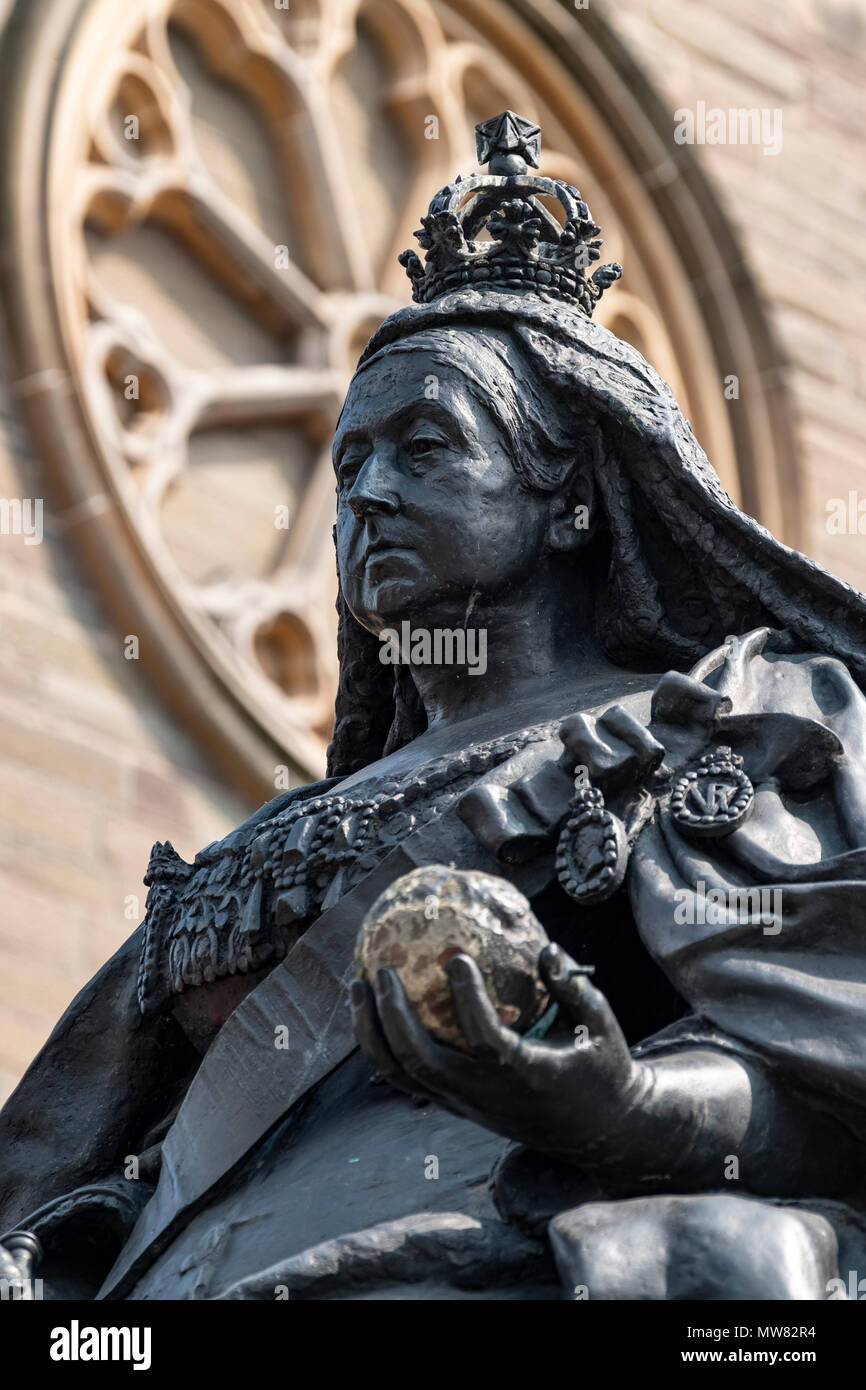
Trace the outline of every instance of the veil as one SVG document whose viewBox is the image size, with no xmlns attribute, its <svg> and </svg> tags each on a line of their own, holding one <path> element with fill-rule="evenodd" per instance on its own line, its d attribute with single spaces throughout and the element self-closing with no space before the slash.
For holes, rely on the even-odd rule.
<svg viewBox="0 0 866 1390">
<path fill-rule="evenodd" d="M 595 627 L 611 661 L 635 670 L 686 669 L 725 638 L 763 625 L 778 630 L 785 649 L 821 652 L 842 660 L 862 686 L 866 681 L 866 597 L 784 543 L 740 510 L 724 490 L 669 388 L 638 351 L 568 303 L 545 294 L 464 286 L 425 304 L 415 304 L 391 315 L 374 333 L 361 356 L 355 377 L 388 351 L 405 350 L 414 335 L 436 333 L 457 338 L 474 332 L 496 341 L 503 365 L 517 376 L 527 412 L 539 417 L 539 394 L 577 447 L 589 423 L 598 424 L 605 446 L 591 460 L 602 517 Z M 329 775 L 345 775 L 400 746 L 423 729 L 423 712 L 403 667 L 395 679 L 378 660 L 378 643 L 352 616 L 338 593 L 340 678 L 334 736 L 329 752 Z M 497 390 L 490 382 L 490 404 L 495 411 Z"/>
</svg>

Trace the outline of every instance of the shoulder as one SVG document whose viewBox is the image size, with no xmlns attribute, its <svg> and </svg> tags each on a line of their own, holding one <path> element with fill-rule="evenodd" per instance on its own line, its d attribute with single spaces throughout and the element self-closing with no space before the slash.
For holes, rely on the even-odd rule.
<svg viewBox="0 0 866 1390">
<path fill-rule="evenodd" d="M 264 804 L 221 841 L 216 841 L 205 847 L 196 858 L 195 863 L 217 850 L 234 848 L 247 841 L 252 833 L 269 821 L 275 819 L 299 802 L 319 796 L 335 787 L 342 779 L 338 777 L 331 777 L 290 789 Z"/>
<path fill-rule="evenodd" d="M 796 639 L 790 631 L 762 627 L 737 636 L 729 636 L 722 645 L 707 653 L 690 672 L 691 678 L 703 682 L 728 699 L 738 713 L 759 713 L 782 712 L 797 713 L 820 721 L 827 712 L 829 704 L 862 700 L 862 694 L 852 667 L 833 652 L 811 648 Z"/>
<path fill-rule="evenodd" d="M 223 839 L 205 846 L 190 864 L 177 853 L 169 841 L 155 843 L 144 879 L 148 892 L 138 976 L 138 1005 L 143 1016 L 158 1013 L 182 992 L 238 973 L 247 974 L 285 955 L 286 943 L 271 915 L 262 912 L 262 891 L 255 865 L 255 842 L 266 827 L 283 816 L 290 816 L 295 806 L 329 791 L 340 779 L 331 778 L 287 791 L 268 802 Z"/>
</svg>

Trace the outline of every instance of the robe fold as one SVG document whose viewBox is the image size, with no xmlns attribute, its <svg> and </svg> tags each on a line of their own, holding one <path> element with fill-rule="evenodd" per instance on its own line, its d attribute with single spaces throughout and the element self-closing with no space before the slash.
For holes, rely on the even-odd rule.
<svg viewBox="0 0 866 1390">
<path fill-rule="evenodd" d="M 146 1180 L 102 1295 L 131 1297 L 150 1265 L 163 1258 L 168 1297 L 266 1297 L 279 1269 L 312 1288 L 315 1260 L 323 1260 L 324 1296 L 343 1296 L 334 1268 L 375 1268 L 378 1256 L 397 1271 L 408 1231 L 421 1264 L 404 1263 L 406 1280 L 438 1290 L 437 1249 L 449 1269 L 461 1230 L 472 1230 L 486 1279 L 501 1248 L 510 1289 L 523 1238 L 507 1234 L 495 1210 L 469 1203 L 434 1212 L 396 1189 L 392 1201 L 370 1196 L 371 1235 L 366 1235 L 361 1196 L 350 1207 L 358 1224 L 343 1232 L 304 1228 L 302 1249 L 281 1234 L 258 1272 L 239 1235 L 224 1268 L 208 1246 L 209 1275 L 189 1292 L 180 1272 L 196 1265 L 192 1252 L 171 1262 L 188 1229 L 206 1231 L 209 1204 L 223 1201 L 221 1180 L 261 1161 L 261 1184 L 304 1169 L 304 1145 L 315 1147 L 316 1104 L 334 1126 L 350 1101 L 336 1080 L 354 1047 L 344 1008 L 354 932 L 376 891 L 415 863 L 449 862 L 514 876 L 532 896 L 552 880 L 552 853 L 519 872 L 494 856 L 481 828 L 452 816 L 416 832 L 351 892 L 331 906 L 232 1013 L 202 1061 L 170 1013 L 141 1014 L 136 993 L 144 927 L 139 929 L 74 1000 L 0 1115 L 0 1229 L 22 1226 L 52 1236 L 52 1204 L 93 1184 L 116 1182 L 126 1156 L 160 1145 L 165 1157 L 155 1192 Z M 862 1139 L 866 1132 L 866 699 L 841 661 L 792 651 L 784 635 L 761 629 L 710 653 L 692 670 L 692 679 L 721 697 L 713 726 L 696 721 L 687 738 L 688 715 L 650 704 L 650 690 L 620 700 L 671 753 L 671 780 L 632 849 L 622 900 L 644 950 L 674 988 L 689 1016 L 636 1046 L 638 1056 L 706 1042 L 763 1064 Z M 698 841 L 678 830 L 670 806 L 670 785 L 697 754 L 724 745 L 735 749 L 755 790 L 749 819 L 723 838 Z M 232 1108 L 253 1053 L 243 1041 L 281 1021 L 289 1001 L 301 1025 L 284 1084 L 255 1080 Z M 515 792 L 562 751 L 554 727 L 549 737 L 480 780 Z M 226 1143 L 196 1187 L 178 1158 L 208 1124 L 226 1129 Z M 239 1198 L 213 1229 L 242 1231 L 251 1219 Z M 267 807 L 224 841 L 235 850 L 266 818 Z M 538 1247 L 538 1288 L 553 1289 L 543 1239 Z M 466 1138 L 469 1148 L 492 1161 L 495 1151 Z M 496 824 L 497 853 L 507 841 L 508 827 Z M 281 1205 L 275 1200 L 255 1217 L 264 1223 Z M 403 1118 L 388 1121 L 402 1134 Z"/>
</svg>

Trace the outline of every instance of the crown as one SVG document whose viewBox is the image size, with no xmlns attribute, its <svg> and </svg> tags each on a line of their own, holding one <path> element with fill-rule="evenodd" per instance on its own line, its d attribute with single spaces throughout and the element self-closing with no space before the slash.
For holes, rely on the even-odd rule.
<svg viewBox="0 0 866 1390">
<path fill-rule="evenodd" d="M 487 166 L 488 172 L 457 179 L 434 195 L 420 229 L 414 234 L 425 253 L 424 265 L 413 250 L 404 251 L 398 258 L 411 280 L 414 301 L 424 303 L 465 284 L 520 290 L 535 289 L 577 304 L 589 317 L 605 289 L 622 275 L 621 265 L 614 263 L 598 267 L 588 278 L 585 272 L 600 257 L 601 233 L 579 191 L 564 182 L 527 174 L 527 165 L 538 168 L 541 142 L 540 127 L 508 110 L 475 126 L 478 163 Z M 564 227 L 540 198 L 556 199 L 565 213 Z M 491 239 L 475 240 L 484 229 Z"/>
</svg>

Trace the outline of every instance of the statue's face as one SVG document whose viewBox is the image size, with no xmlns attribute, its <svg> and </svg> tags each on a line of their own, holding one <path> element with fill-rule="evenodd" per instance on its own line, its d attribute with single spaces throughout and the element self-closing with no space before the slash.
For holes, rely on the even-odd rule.
<svg viewBox="0 0 866 1390">
<path fill-rule="evenodd" d="M 470 393 L 458 369 L 447 368 L 420 349 L 390 353 L 354 378 L 334 442 L 334 462 L 338 480 L 337 549 L 342 589 L 351 612 L 366 627 L 375 633 L 404 619 L 432 626 L 436 616 L 446 625 L 465 622 L 467 609 L 481 600 L 507 602 L 509 593 L 517 593 L 539 560 L 547 529 L 549 503 L 543 496 L 521 491 L 494 418 Z"/>
</svg>

